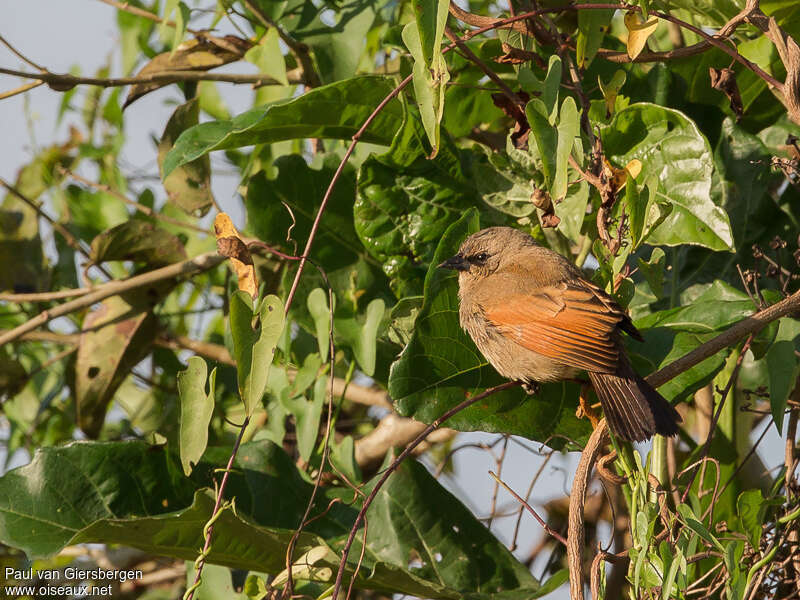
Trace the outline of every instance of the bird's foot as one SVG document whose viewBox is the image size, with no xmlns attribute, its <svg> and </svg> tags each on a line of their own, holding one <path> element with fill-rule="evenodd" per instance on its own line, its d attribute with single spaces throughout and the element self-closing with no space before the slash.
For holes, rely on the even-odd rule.
<svg viewBox="0 0 800 600">
<path fill-rule="evenodd" d="M 588 399 L 589 385 L 582 385 L 579 397 L 579 406 L 576 411 L 576 417 L 581 418 L 585 417 L 589 419 L 593 429 L 596 428 L 599 421 L 599 418 L 593 406 L 589 403 Z"/>
<path fill-rule="evenodd" d="M 532 381 L 522 381 L 522 387 L 528 395 L 535 395 L 539 392 L 540 386 L 538 382 Z"/>
</svg>

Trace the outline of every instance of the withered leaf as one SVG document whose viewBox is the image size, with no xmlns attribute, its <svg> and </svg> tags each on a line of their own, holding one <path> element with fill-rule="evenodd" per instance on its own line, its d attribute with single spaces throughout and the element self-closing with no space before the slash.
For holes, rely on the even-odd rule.
<svg viewBox="0 0 800 600">
<path fill-rule="evenodd" d="M 227 35 L 221 38 L 200 33 L 196 38 L 183 42 L 173 51 L 158 54 L 139 71 L 136 77 L 141 77 L 171 71 L 205 71 L 240 60 L 252 45 L 251 41 L 232 35 Z M 123 105 L 123 110 L 134 101 L 146 94 L 168 84 L 157 82 L 136 84 L 132 86 Z"/>
<path fill-rule="evenodd" d="M 496 93 L 491 96 L 493 103 L 515 121 L 515 126 L 511 136 L 512 141 L 517 148 L 522 148 L 527 146 L 528 136 L 530 132 L 530 127 L 523 106 L 513 102 L 506 96 L 500 93 Z M 530 95 L 523 91 L 515 93 L 525 104 L 530 100 Z"/>
<path fill-rule="evenodd" d="M 254 299 L 258 296 L 256 275 L 251 255 L 246 245 L 241 239 L 238 232 L 227 214 L 223 212 L 215 216 L 214 227 L 217 244 L 218 253 L 229 258 L 231 266 L 237 276 L 239 289 L 249 294 Z"/>
<path fill-rule="evenodd" d="M 723 92 L 729 99 L 731 109 L 734 113 L 738 121 L 743 115 L 743 105 L 734 70 L 729 68 L 717 69 L 710 66 L 709 71 L 710 80 L 713 88 Z"/>
</svg>

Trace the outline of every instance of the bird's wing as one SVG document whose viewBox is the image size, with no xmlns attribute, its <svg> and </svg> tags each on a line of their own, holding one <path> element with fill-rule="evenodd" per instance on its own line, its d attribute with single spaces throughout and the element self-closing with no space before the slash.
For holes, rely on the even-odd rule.
<svg viewBox="0 0 800 600">
<path fill-rule="evenodd" d="M 531 294 L 510 294 L 483 306 L 486 317 L 499 333 L 530 350 L 558 360 L 568 365 L 588 371 L 612 373 L 616 371 L 620 352 L 616 329 L 629 318 L 617 304 L 599 288 L 584 280 L 578 280 L 540 288 Z"/>
</svg>

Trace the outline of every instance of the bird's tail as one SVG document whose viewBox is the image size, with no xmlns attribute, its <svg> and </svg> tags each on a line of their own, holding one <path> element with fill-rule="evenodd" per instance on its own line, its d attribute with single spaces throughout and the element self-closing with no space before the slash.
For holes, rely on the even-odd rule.
<svg viewBox="0 0 800 600">
<path fill-rule="evenodd" d="M 656 433 L 667 436 L 676 435 L 681 418 L 675 409 L 649 384 L 627 364 L 622 366 L 615 374 L 589 372 L 590 379 L 603 409 L 605 417 L 612 432 L 618 437 L 631 441 L 645 441 Z"/>
</svg>

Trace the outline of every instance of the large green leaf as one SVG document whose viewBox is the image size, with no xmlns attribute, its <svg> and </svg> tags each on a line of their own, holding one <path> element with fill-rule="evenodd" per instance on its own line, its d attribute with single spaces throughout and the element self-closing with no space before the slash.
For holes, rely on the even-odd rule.
<svg viewBox="0 0 800 600">
<path fill-rule="evenodd" d="M 228 448 L 210 448 L 189 479 L 183 477 L 178 458 L 163 447 L 152 447 L 137 441 L 106 443 L 78 443 L 40 450 L 29 465 L 10 471 L 0 478 L 0 541 L 38 558 L 51 555 L 70 543 L 120 543 L 150 552 L 194 561 L 203 543 L 203 526 L 212 513 L 214 498 L 209 486 L 216 467 L 227 461 Z M 389 592 L 402 592 L 428 598 L 502 598 L 514 593 L 536 598 L 538 584 L 534 578 L 482 524 L 419 464 L 408 460 L 394 473 L 369 510 L 367 546 L 357 586 Z M 284 569 L 286 548 L 301 518 L 313 488 L 279 446 L 265 441 L 243 444 L 230 475 L 226 496 L 236 499 L 236 511 L 226 509 L 215 523 L 209 562 L 234 568 L 256 570 L 274 574 Z M 310 516 L 315 518 L 297 540 L 295 559 L 315 548 L 339 549 L 354 520 L 357 507 L 329 503 L 336 497 L 353 498 L 348 489 L 329 488 L 319 492 Z M 359 535 L 348 560 L 351 568 L 357 563 L 361 548 Z M 334 571 L 339 560 L 332 551 L 321 561 Z M 417 556 L 426 563 L 419 567 L 409 567 L 409 556 Z"/>
<path fill-rule="evenodd" d="M 270 179 L 262 172 L 251 178 L 247 186 L 246 205 L 248 220 L 248 230 L 263 241 L 293 254 L 299 252 L 298 245 L 304 243 L 308 236 L 321 201 L 339 163 L 339 158 L 333 155 L 326 157 L 320 169 L 310 167 L 301 156 L 293 154 L 278 158 L 274 163 L 277 175 Z M 314 261 L 330 271 L 352 264 L 365 251 L 354 229 L 353 216 L 353 201 L 356 183 L 354 170 L 347 166 L 343 171 L 328 203 L 324 217 L 320 223 L 311 255 Z M 294 243 L 286 239 L 289 232 Z"/>
<path fill-rule="evenodd" d="M 357 132 L 377 106 L 395 87 L 395 81 L 389 77 L 365 76 L 338 82 L 310 90 L 301 96 L 252 109 L 226 121 L 214 121 L 197 125 L 183 132 L 163 161 L 162 176 L 166 177 L 176 168 L 192 161 L 214 150 L 227 149 L 291 139 L 320 138 L 349 139 Z M 392 99 L 379 113 L 361 137 L 362 141 L 388 145 L 403 120 L 401 102 Z"/>
<path fill-rule="evenodd" d="M 424 422 L 431 422 L 467 397 L 504 381 L 481 355 L 470 338 L 460 327 L 458 317 L 457 279 L 452 272 L 439 269 L 435 265 L 456 253 L 461 241 L 480 227 L 477 211 L 471 208 L 457 221 L 450 226 L 441 239 L 426 276 L 423 305 L 417 318 L 412 336 L 400 357 L 392 366 L 389 381 L 389 391 L 400 413 Z M 448 426 L 460 430 L 479 430 L 517 434 L 558 447 L 564 446 L 564 438 L 582 442 L 590 432 L 589 421 L 576 419 L 575 414 L 579 389 L 574 383 L 543 385 L 537 396 L 528 396 L 519 387 L 493 395 L 456 415 L 447 422 Z"/>
<path fill-rule="evenodd" d="M 180 452 L 181 462 L 184 472 L 190 475 L 193 465 L 197 463 L 205 451 L 208 440 L 208 430 L 213 412 L 215 400 L 215 389 L 216 369 L 212 370 L 209 380 L 209 392 L 206 394 L 207 366 L 205 360 L 198 356 L 192 356 L 188 362 L 187 369 L 178 373 L 177 380 L 180 397 L 181 412 L 180 419 Z"/>
<path fill-rule="evenodd" d="M 640 160 L 643 165 L 641 177 L 643 181 L 657 175 L 659 183 L 657 198 L 672 205 L 672 210 L 660 226 L 651 233 L 648 242 L 657 245 L 697 244 L 715 250 L 728 250 L 733 248 L 733 236 L 727 214 L 711 200 L 712 155 L 708 142 L 693 122 L 680 112 L 648 103 L 638 103 L 620 111 L 609 126 L 601 130 L 604 149 L 608 157 L 619 165 L 624 166 L 634 159 Z"/>
<path fill-rule="evenodd" d="M 800 322 L 796 319 L 785 318 L 780 321 L 778 331 L 774 341 L 767 351 L 766 360 L 769 372 L 769 386 L 771 409 L 774 422 L 779 432 L 781 432 L 788 398 L 797 383 L 797 377 L 800 372 L 800 362 L 797 357 L 797 353 L 800 348 Z"/>
<path fill-rule="evenodd" d="M 354 207 L 354 217 L 356 230 L 364 246 L 371 255 L 382 263 L 384 271 L 392 280 L 393 287 L 402 296 L 419 293 L 422 279 L 443 232 L 467 208 L 479 203 L 473 184 L 464 172 L 459 151 L 447 135 L 443 135 L 439 152 L 435 160 L 427 160 L 423 144 L 424 134 L 414 112 L 409 111 L 406 123 L 396 137 L 389 152 L 381 156 L 372 156 L 363 163 L 359 172 L 357 197 Z"/>
</svg>

